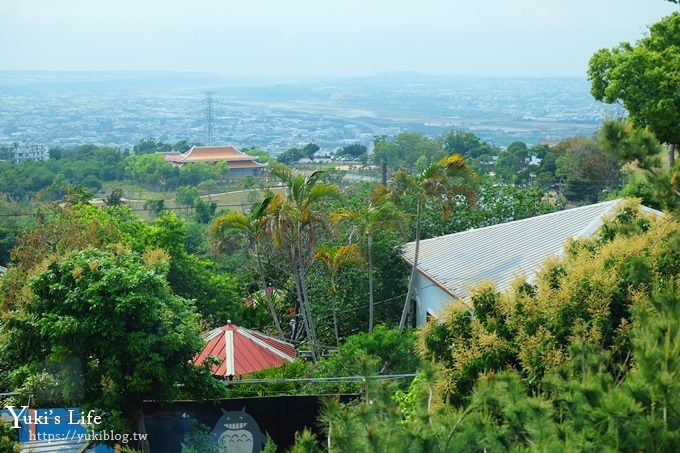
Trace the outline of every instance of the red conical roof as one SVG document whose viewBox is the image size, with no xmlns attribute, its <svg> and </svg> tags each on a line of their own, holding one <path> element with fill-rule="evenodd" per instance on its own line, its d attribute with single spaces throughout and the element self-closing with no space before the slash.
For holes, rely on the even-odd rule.
<svg viewBox="0 0 680 453">
<path fill-rule="evenodd" d="M 194 360 L 195 364 L 200 365 L 210 356 L 221 358 L 221 364 L 212 366 L 213 375 L 222 377 L 237 376 L 280 366 L 295 359 L 296 355 L 293 345 L 258 332 L 247 329 L 231 324 L 214 329 L 206 334 L 206 345 L 202 351 Z"/>
</svg>

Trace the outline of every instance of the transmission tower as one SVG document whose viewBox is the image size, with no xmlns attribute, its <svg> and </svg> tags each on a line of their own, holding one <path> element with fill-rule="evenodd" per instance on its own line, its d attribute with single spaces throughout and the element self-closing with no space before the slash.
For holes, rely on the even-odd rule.
<svg viewBox="0 0 680 453">
<path fill-rule="evenodd" d="M 212 147 L 213 141 L 213 125 L 214 117 L 213 119 L 214 107 L 213 92 L 207 90 L 205 101 L 205 108 L 207 128 L 207 145 Z"/>
</svg>

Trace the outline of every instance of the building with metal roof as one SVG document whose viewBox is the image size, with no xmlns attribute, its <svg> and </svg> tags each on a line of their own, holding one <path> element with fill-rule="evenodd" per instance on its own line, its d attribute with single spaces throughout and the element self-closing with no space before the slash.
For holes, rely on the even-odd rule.
<svg viewBox="0 0 680 453">
<path fill-rule="evenodd" d="M 499 291 L 509 290 L 515 277 L 522 276 L 532 281 L 543 262 L 549 257 L 561 255 L 568 238 L 577 239 L 592 236 L 608 217 L 613 215 L 623 200 L 619 199 L 571 209 L 477 229 L 421 240 L 415 283 L 415 296 L 411 312 L 415 317 L 411 319 L 418 325 L 424 324 L 430 316 L 436 316 L 445 303 L 455 300 L 466 300 L 468 288 L 484 281 L 492 281 Z M 403 256 L 412 265 L 414 260 L 415 242 L 406 244 Z M 659 211 L 643 207 L 646 212 L 661 215 Z"/>
<path fill-rule="evenodd" d="M 221 363 L 212 367 L 212 374 L 219 377 L 229 377 L 240 376 L 262 370 L 277 367 L 292 361 L 296 358 L 295 347 L 291 344 L 256 331 L 251 330 L 228 323 L 228 324 L 208 332 L 205 338 L 206 344 L 203 350 L 193 361 L 198 365 L 202 364 L 208 357 L 213 356 L 219 358 Z"/>
</svg>

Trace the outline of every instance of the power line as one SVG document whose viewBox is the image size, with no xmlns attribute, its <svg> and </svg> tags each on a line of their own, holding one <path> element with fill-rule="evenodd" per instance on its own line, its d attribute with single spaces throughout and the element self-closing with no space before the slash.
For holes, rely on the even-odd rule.
<svg viewBox="0 0 680 453">
<path fill-rule="evenodd" d="M 270 378 L 252 379 L 228 380 L 224 382 L 229 385 L 236 384 L 259 384 L 282 383 L 309 382 L 307 383 L 349 383 L 353 382 L 378 381 L 397 380 L 414 378 L 418 375 L 415 373 L 406 373 L 404 374 L 383 375 L 363 376 L 339 376 L 329 377 L 307 378 Z"/>
<path fill-rule="evenodd" d="M 44 213 L 38 212 L 31 212 L 33 213 L 9 214 L 0 214 L 0 217 L 16 217 L 33 216 L 37 216 Z M 217 208 L 230 207 L 240 207 L 242 208 L 251 204 L 249 203 L 243 203 L 241 204 L 217 204 L 216 206 Z M 141 212 L 156 211 L 151 208 L 128 208 L 133 212 Z M 167 211 L 174 210 L 186 210 L 188 207 L 165 207 L 161 210 Z M 140 202 L 143 201 L 156 201 L 154 200 L 139 200 Z"/>
</svg>

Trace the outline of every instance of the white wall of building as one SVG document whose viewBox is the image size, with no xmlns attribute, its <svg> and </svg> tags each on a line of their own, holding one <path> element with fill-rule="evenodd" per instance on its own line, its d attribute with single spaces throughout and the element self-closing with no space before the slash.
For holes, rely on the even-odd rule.
<svg viewBox="0 0 680 453">
<path fill-rule="evenodd" d="M 453 297 L 420 272 L 416 272 L 415 281 L 416 317 L 416 322 L 419 326 L 425 324 L 427 320 L 428 314 L 438 316 L 445 304 L 454 300 Z"/>
</svg>

